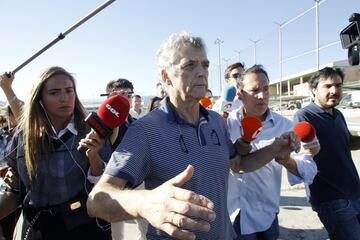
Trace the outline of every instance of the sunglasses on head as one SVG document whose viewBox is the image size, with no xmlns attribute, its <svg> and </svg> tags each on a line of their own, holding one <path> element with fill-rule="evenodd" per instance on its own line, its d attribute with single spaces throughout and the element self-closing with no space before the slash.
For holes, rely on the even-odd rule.
<svg viewBox="0 0 360 240">
<path fill-rule="evenodd" d="M 100 94 L 100 96 L 112 96 L 116 95 L 125 96 L 123 97 L 128 96 L 126 97 L 131 98 L 133 93 L 135 92 L 129 91 L 130 92 L 126 91 L 120 90 L 116 90 L 114 91 L 110 92 L 112 93 Z"/>
</svg>

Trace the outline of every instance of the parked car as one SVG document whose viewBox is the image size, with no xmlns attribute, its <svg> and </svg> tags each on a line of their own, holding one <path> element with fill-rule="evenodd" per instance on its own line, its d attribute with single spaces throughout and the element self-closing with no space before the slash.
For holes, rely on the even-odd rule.
<svg viewBox="0 0 360 240">
<path fill-rule="evenodd" d="M 338 106 L 338 107 L 343 108 L 352 108 L 351 94 L 345 93 L 344 93 L 342 98 Z"/>
<path fill-rule="evenodd" d="M 302 108 L 308 105 L 308 103 L 309 105 L 312 100 L 312 98 L 310 97 L 306 97 L 308 98 L 304 98 L 302 101 L 301 106 Z"/>
<path fill-rule="evenodd" d="M 360 91 L 354 91 L 356 92 L 352 92 L 351 97 L 351 107 L 356 108 L 360 108 Z"/>
</svg>

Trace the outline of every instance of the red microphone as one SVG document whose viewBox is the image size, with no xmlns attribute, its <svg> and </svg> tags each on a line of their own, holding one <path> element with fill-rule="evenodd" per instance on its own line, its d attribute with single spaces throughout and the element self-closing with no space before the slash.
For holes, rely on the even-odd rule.
<svg viewBox="0 0 360 240">
<path fill-rule="evenodd" d="M 199 102 L 204 108 L 209 108 L 212 104 L 211 100 L 209 98 L 205 97 L 204 97 L 200 99 Z"/>
<path fill-rule="evenodd" d="M 128 115 L 130 107 L 129 101 L 123 97 L 118 95 L 114 95 L 106 99 L 100 106 L 97 112 L 98 113 L 92 112 L 85 118 L 85 122 L 91 127 L 91 131 L 95 131 L 102 139 L 110 135 L 112 131 L 112 129 L 117 127 L 124 123 L 126 118 Z M 79 144 L 78 150 L 81 150 L 81 146 Z"/>
<path fill-rule="evenodd" d="M 310 123 L 305 121 L 300 121 L 302 122 L 298 122 L 293 128 L 293 130 L 298 137 L 299 137 L 300 141 L 304 143 L 304 144 L 301 145 L 306 149 L 312 148 L 318 146 L 319 144 L 318 140 L 316 136 L 316 131 L 314 127 Z"/>
<path fill-rule="evenodd" d="M 248 115 L 249 116 L 245 116 L 241 121 L 241 127 L 242 125 L 241 132 L 242 138 L 245 142 L 249 143 L 256 138 L 261 131 L 262 127 L 262 123 L 261 122 L 257 117 Z"/>
</svg>

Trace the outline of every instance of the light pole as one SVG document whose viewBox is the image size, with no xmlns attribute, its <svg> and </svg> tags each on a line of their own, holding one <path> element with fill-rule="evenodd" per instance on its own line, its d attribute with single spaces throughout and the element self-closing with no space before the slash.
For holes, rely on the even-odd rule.
<svg viewBox="0 0 360 240">
<path fill-rule="evenodd" d="M 254 47 L 254 64 L 258 63 L 257 62 L 256 55 L 256 47 L 257 43 L 262 39 L 255 40 L 249 39 L 252 43 L 253 41 Z"/>
<path fill-rule="evenodd" d="M 239 60 L 240 63 L 241 61 L 241 55 L 240 57 L 241 51 L 235 50 L 234 51 L 238 54 Z"/>
<path fill-rule="evenodd" d="M 208 85 L 210 86 L 207 88 L 212 89 L 213 87 L 213 78 L 214 76 L 213 72 L 214 74 L 214 69 L 211 69 L 209 72 Z M 210 83 L 209 81 L 210 79 Z"/>
<path fill-rule="evenodd" d="M 219 77 L 220 89 L 219 94 L 221 94 L 222 88 L 222 80 L 221 63 L 221 44 L 225 42 L 219 38 L 217 38 L 214 43 L 218 45 L 218 56 L 219 72 Z"/>
<path fill-rule="evenodd" d="M 227 64 L 224 66 L 228 67 L 230 59 L 226 58 L 222 58 L 222 60 Z"/>
<path fill-rule="evenodd" d="M 319 70 L 320 64 L 320 60 L 319 49 L 320 45 L 319 40 L 319 8 L 320 0 L 314 0 L 315 2 L 316 21 L 316 64 L 317 70 Z"/>
<path fill-rule="evenodd" d="M 286 25 L 286 21 L 285 21 L 281 23 L 275 22 L 274 22 L 279 28 L 279 71 L 280 77 L 279 75 L 280 80 L 279 85 L 279 101 L 280 107 L 279 105 L 280 113 L 281 115 L 282 111 L 282 78 L 283 72 L 282 74 L 283 65 L 282 46 L 282 29 L 284 25 L 285 23 Z"/>
</svg>

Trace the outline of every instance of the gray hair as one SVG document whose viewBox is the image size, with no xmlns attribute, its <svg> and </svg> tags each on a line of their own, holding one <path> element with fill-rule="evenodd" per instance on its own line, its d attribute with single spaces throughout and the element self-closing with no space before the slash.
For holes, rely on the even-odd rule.
<svg viewBox="0 0 360 240">
<path fill-rule="evenodd" d="M 202 39 L 202 38 L 194 36 L 191 32 L 181 31 L 182 32 L 177 32 L 170 35 L 168 39 L 164 41 L 156 53 L 156 64 L 159 70 L 167 69 L 173 65 L 178 63 L 180 61 L 179 54 L 179 50 L 186 46 L 192 46 L 192 47 L 204 50 L 206 53 L 206 47 Z"/>
</svg>

